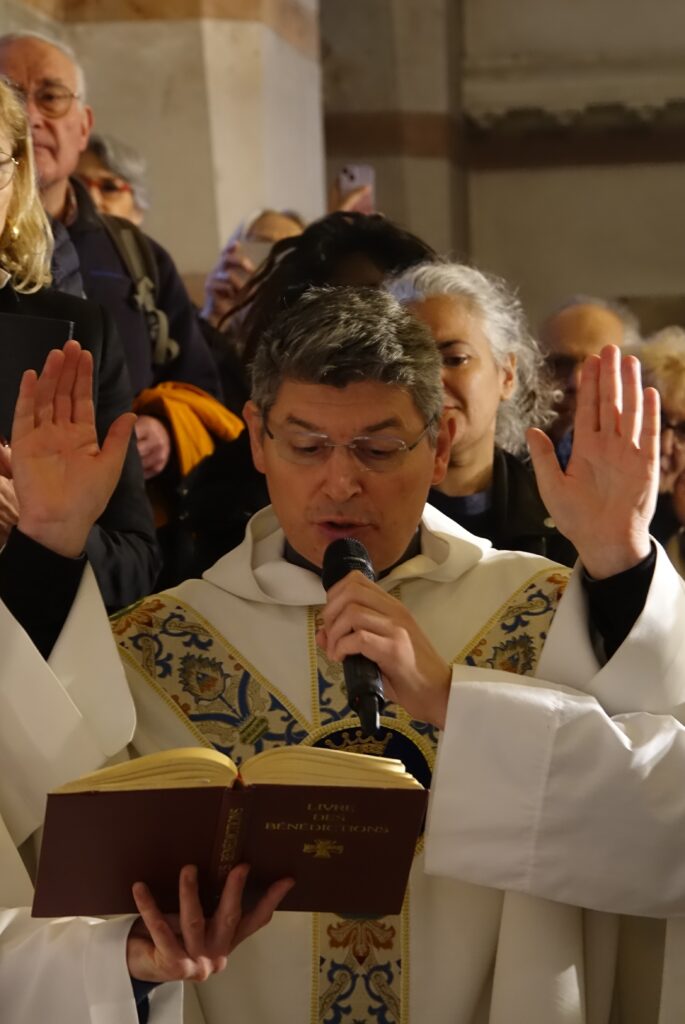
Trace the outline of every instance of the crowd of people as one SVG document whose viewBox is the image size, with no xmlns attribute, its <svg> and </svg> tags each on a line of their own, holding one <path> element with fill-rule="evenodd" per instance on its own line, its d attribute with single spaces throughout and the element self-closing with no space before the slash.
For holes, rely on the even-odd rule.
<svg viewBox="0 0 685 1024">
<path fill-rule="evenodd" d="M 142 158 L 119 140 L 95 133 L 79 61 L 63 44 L 29 33 L 0 36 L 0 352 L 13 345 L 17 384 L 0 390 L 0 575 L 0 685 L 3 691 L 0 755 L 6 781 L 0 787 L 0 998 L 7 1021 L 178 1021 L 183 1000 L 185 1024 L 357 1021 L 487 1024 L 674 1024 L 685 1015 L 685 1000 L 673 965 L 685 951 L 685 853 L 682 849 L 685 666 L 685 330 L 672 326 L 645 340 L 629 310 L 607 299 L 577 294 L 552 309 L 535 338 L 512 283 L 451 259 L 380 214 L 359 213 L 355 194 L 309 225 L 293 210 L 256 209 L 232 234 L 208 278 L 203 308 L 193 306 L 170 254 L 140 227 L 150 203 Z M 356 653 L 378 664 L 387 695 L 377 750 L 416 765 L 431 783 L 430 813 L 402 914 L 372 920 L 273 912 L 294 880 L 278 880 L 249 913 L 240 908 L 247 867 L 232 870 L 215 916 L 205 921 L 192 865 L 181 871 L 179 919 L 159 913 L 151 877 L 134 888 L 139 919 L 38 921 L 28 911 L 47 791 L 114 758 L 201 743 L 227 752 L 237 763 L 268 748 L 296 742 L 365 750 L 337 665 Z M 325 593 L 319 571 L 329 542 L 351 534 L 367 546 L 378 580 L 351 573 Z M 71 323 L 73 341 L 54 345 L 53 323 Z"/>
</svg>

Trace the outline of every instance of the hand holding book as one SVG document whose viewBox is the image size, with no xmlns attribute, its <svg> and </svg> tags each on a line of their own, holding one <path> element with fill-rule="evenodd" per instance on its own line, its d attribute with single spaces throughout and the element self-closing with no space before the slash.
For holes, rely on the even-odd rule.
<svg viewBox="0 0 685 1024">
<path fill-rule="evenodd" d="M 207 748 L 185 748 L 154 754 L 100 770 L 74 782 L 49 795 L 33 910 L 35 916 L 120 914 L 135 911 L 130 888 L 135 881 L 145 880 L 163 913 L 179 910 L 178 873 L 185 864 L 197 865 L 201 905 L 210 917 L 218 904 L 227 874 L 236 864 L 250 864 L 245 905 L 253 905 L 278 879 L 293 878 L 296 884 L 285 895 L 280 908 L 376 915 L 400 911 L 428 794 L 399 761 L 324 748 L 297 746 L 264 750 L 238 767 L 220 752 Z"/>
<path fill-rule="evenodd" d="M 141 917 L 131 927 L 127 943 L 127 964 L 130 976 L 141 981 L 157 983 L 182 980 L 204 981 L 211 975 L 224 969 L 229 955 L 242 941 L 269 922 L 280 901 L 292 886 L 292 880 L 285 879 L 273 884 L 255 907 L 244 915 L 241 910 L 242 895 L 249 869 L 248 865 L 239 865 L 232 869 L 227 877 L 216 911 L 210 919 L 205 919 L 200 902 L 196 867 L 187 865 L 182 869 L 179 878 L 179 914 L 168 918 L 159 910 L 147 886 L 139 882 L 133 886 L 133 895 Z"/>
</svg>

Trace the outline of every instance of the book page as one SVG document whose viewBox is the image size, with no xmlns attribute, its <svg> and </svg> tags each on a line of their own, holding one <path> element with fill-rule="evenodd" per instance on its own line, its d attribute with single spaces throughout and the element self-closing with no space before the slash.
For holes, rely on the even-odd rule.
<svg viewBox="0 0 685 1024">
<path fill-rule="evenodd" d="M 407 772 L 402 762 L 396 759 L 355 753 L 346 751 L 300 745 L 271 749 L 258 754 L 249 759 L 241 766 L 240 775 L 245 784 L 262 783 L 305 785 L 331 785 L 367 787 L 423 788 L 415 778 Z"/>
<path fill-rule="evenodd" d="M 206 786 L 217 786 L 232 787 L 238 774 L 235 764 L 223 754 L 210 748 L 191 748 L 174 749 L 144 756 L 105 768 L 72 781 L 54 791 L 58 793 L 117 790 L 140 790 L 160 788 L 186 788 Z"/>
</svg>

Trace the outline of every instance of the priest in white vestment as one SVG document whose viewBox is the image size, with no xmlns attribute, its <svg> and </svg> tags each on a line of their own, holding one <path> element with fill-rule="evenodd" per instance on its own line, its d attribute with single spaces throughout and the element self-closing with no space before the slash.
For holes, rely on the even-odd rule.
<svg viewBox="0 0 685 1024">
<path fill-rule="evenodd" d="M 282 913 L 250 943 L 233 952 L 226 971 L 187 993 L 186 1020 L 195 1024 L 364 1021 L 446 1024 L 612 1024 L 675 1024 L 685 1013 L 678 961 L 685 950 L 679 916 L 685 912 L 682 774 L 685 740 L 678 717 L 685 693 L 684 585 L 647 532 L 656 487 L 657 399 L 648 391 L 643 404 L 636 364 L 609 348 L 585 369 L 573 459 L 562 475 L 542 435 L 530 437 L 541 491 L 556 522 L 580 552 L 573 574 L 536 556 L 496 551 L 423 504 L 429 487 L 445 472 L 454 422 L 441 409 L 439 366 L 433 342 L 387 295 L 340 291 L 309 294 L 274 324 L 256 361 L 253 400 L 245 409 L 256 465 L 266 473 L 273 505 L 252 520 L 244 543 L 197 580 L 146 600 L 115 617 L 113 629 L 137 708 L 136 753 L 189 744 L 214 745 L 238 760 L 282 743 L 314 743 L 395 754 L 432 787 L 429 817 L 401 914 L 380 919 Z M 79 418 L 59 430 L 35 413 L 15 442 L 15 486 L 23 501 L 17 543 L 67 554 L 44 523 L 88 521 L 65 474 L 50 494 L 39 471 L 38 440 L 61 467 L 77 464 L 69 449 Z M 378 737 L 364 738 L 348 704 L 339 662 L 356 652 L 379 664 L 389 700 Z M 364 542 L 381 577 L 376 584 L 353 572 L 325 594 L 318 572 L 329 541 L 349 534 Z M 78 648 L 68 636 L 94 608 L 84 596 L 88 571 L 53 650 L 65 654 L 60 678 L 82 679 Z M 7 623 L 21 660 L 32 651 L 27 634 Z M 103 478 L 95 455 L 77 467 L 80 480 Z M 116 671 L 103 644 L 102 663 Z"/>
</svg>

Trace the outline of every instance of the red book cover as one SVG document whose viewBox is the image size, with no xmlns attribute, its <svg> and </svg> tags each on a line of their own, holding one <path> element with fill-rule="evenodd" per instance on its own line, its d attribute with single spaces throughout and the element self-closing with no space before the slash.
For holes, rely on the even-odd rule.
<svg viewBox="0 0 685 1024">
<path fill-rule="evenodd" d="M 130 889 L 134 881 L 146 881 L 163 912 L 178 910 L 178 874 L 183 864 L 197 864 L 203 905 L 211 913 L 230 867 L 241 862 L 251 863 L 248 900 L 279 878 L 293 877 L 296 883 L 279 909 L 334 912 L 364 916 L 383 915 L 400 911 L 417 840 L 425 815 L 428 793 L 424 789 L 379 788 L 261 783 L 232 789 L 219 786 L 50 793 L 32 914 L 38 918 L 80 915 L 98 916 L 136 912 Z"/>
</svg>

